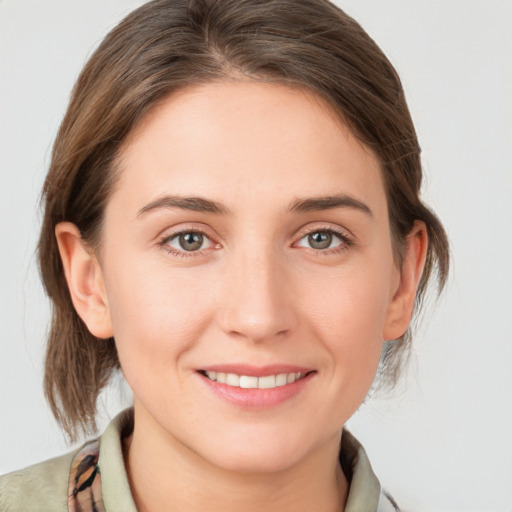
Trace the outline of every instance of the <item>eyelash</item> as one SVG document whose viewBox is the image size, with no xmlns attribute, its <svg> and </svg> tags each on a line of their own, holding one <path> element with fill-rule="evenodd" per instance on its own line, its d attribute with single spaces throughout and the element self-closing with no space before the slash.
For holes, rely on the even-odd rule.
<svg viewBox="0 0 512 512">
<path fill-rule="evenodd" d="M 294 246 L 313 233 L 327 233 L 336 236 L 341 241 L 340 245 L 332 248 L 320 249 L 316 249 L 312 247 L 307 248 L 313 251 L 317 254 L 323 256 L 338 254 L 347 250 L 354 245 L 353 239 L 343 232 L 332 227 L 326 227 L 318 226 L 313 229 L 310 229 L 301 233 L 299 239 L 291 245 Z M 206 238 L 213 246 L 217 245 L 206 232 L 200 229 L 194 228 L 192 229 L 184 229 L 163 237 L 159 240 L 158 245 L 167 251 L 167 253 L 173 256 L 183 258 L 195 257 L 201 254 L 205 249 L 195 251 L 177 250 L 170 246 L 169 242 L 184 234 L 199 234 Z"/>
<path fill-rule="evenodd" d="M 332 248 L 320 249 L 316 249 L 312 247 L 308 248 L 317 255 L 323 256 L 327 256 L 335 254 L 338 254 L 347 250 L 354 245 L 354 240 L 342 231 L 329 226 L 316 226 L 313 228 L 302 232 L 298 241 L 293 243 L 295 245 L 310 235 L 317 233 L 327 233 L 336 236 L 341 241 L 340 245 Z"/>
<path fill-rule="evenodd" d="M 184 234 L 199 234 L 206 238 L 213 246 L 217 245 L 206 232 L 200 229 L 196 228 L 190 229 L 183 229 L 166 236 L 162 237 L 158 244 L 162 248 L 167 251 L 167 253 L 173 256 L 178 257 L 185 258 L 194 257 L 202 253 L 205 249 L 195 251 L 177 250 L 172 247 L 168 245 L 171 241 Z"/>
</svg>

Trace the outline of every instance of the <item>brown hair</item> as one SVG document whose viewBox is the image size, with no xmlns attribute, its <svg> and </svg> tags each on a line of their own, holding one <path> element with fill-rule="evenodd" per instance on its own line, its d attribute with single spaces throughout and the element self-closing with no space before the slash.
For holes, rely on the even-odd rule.
<svg viewBox="0 0 512 512">
<path fill-rule="evenodd" d="M 417 307 L 421 303 L 427 284 L 437 269 L 439 289 L 445 284 L 449 262 L 447 238 L 440 222 L 422 203 L 419 196 L 422 177 L 419 145 L 397 73 L 377 45 L 354 20 L 326 0 L 154 0 L 135 10 L 110 32 L 86 64 L 74 88 L 68 109 L 54 144 L 51 164 L 43 190 L 44 216 L 39 245 L 39 263 L 44 284 L 53 306 L 47 350 L 44 385 L 46 395 L 54 415 L 71 438 L 75 438 L 79 430 L 94 430 L 98 394 L 119 365 L 114 339 L 102 340 L 92 336 L 74 310 L 64 276 L 54 232 L 57 222 L 70 221 L 78 227 L 84 240 L 94 246 L 99 240 L 104 209 L 116 179 L 115 164 L 121 143 L 148 111 L 174 91 L 195 84 L 224 79 L 242 74 L 256 80 L 269 80 L 309 89 L 326 100 L 353 132 L 380 159 L 385 180 L 393 242 L 398 264 L 404 240 L 416 220 L 423 220 L 427 227 L 429 244 L 426 264 L 417 295 Z M 382 360 L 382 373 L 395 381 L 401 357 L 410 343 L 410 331 L 399 339 L 385 345 Z"/>
</svg>

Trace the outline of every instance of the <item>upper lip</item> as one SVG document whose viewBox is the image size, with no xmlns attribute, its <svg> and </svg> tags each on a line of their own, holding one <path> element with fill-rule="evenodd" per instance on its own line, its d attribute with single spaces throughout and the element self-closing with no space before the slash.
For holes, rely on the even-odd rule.
<svg viewBox="0 0 512 512">
<path fill-rule="evenodd" d="M 286 364 L 278 364 L 259 366 L 244 364 L 218 364 L 216 365 L 211 365 L 200 368 L 199 371 L 211 371 L 236 374 L 236 375 L 240 375 L 262 377 L 272 375 L 276 375 L 284 373 L 300 373 L 305 374 L 315 370 L 314 369 L 302 366 Z"/>
</svg>

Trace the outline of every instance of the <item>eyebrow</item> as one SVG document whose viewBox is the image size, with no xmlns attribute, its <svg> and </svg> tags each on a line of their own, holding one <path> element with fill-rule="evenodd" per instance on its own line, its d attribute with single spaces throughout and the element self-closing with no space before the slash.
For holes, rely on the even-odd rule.
<svg viewBox="0 0 512 512">
<path fill-rule="evenodd" d="M 298 198 L 290 204 L 289 211 L 303 213 L 314 211 L 320 211 L 338 208 L 349 208 L 359 210 L 373 218 L 373 214 L 370 208 L 363 202 L 351 196 L 344 194 L 338 194 L 340 195 L 313 197 L 315 198 Z"/>
<path fill-rule="evenodd" d="M 149 203 L 139 210 L 137 216 L 140 217 L 152 211 L 159 209 L 179 208 L 185 210 L 210 213 L 221 215 L 226 215 L 229 213 L 229 209 L 220 203 L 200 197 L 188 197 L 176 195 L 165 195 L 167 196 L 160 197 Z"/>
<path fill-rule="evenodd" d="M 167 195 L 153 200 L 138 211 L 137 217 L 141 217 L 154 210 L 163 209 L 177 208 L 185 210 L 223 215 L 227 215 L 231 212 L 226 206 L 219 202 L 200 197 L 172 195 Z M 338 208 L 350 208 L 359 210 L 373 217 L 371 209 L 363 202 L 351 196 L 344 194 L 316 197 L 310 198 L 297 198 L 290 204 L 289 209 L 291 212 L 304 213 L 315 211 L 320 211 Z"/>
</svg>

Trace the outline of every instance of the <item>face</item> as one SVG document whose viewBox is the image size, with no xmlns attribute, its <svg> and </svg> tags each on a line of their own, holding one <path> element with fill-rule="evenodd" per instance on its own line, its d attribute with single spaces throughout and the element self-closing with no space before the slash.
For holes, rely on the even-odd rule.
<svg viewBox="0 0 512 512">
<path fill-rule="evenodd" d="M 227 82 L 194 87 L 169 98 L 151 112 L 124 144 L 119 163 L 120 178 L 106 208 L 99 263 L 108 319 L 113 329 L 122 369 L 135 397 L 136 429 L 144 427 L 163 439 L 182 445 L 213 465 L 239 470 L 278 470 L 294 464 L 339 437 L 341 427 L 363 401 L 376 372 L 384 339 L 393 335 L 393 307 L 400 285 L 400 272 L 394 264 L 385 191 L 378 161 L 319 100 L 311 94 L 284 86 L 249 82 Z"/>
</svg>

